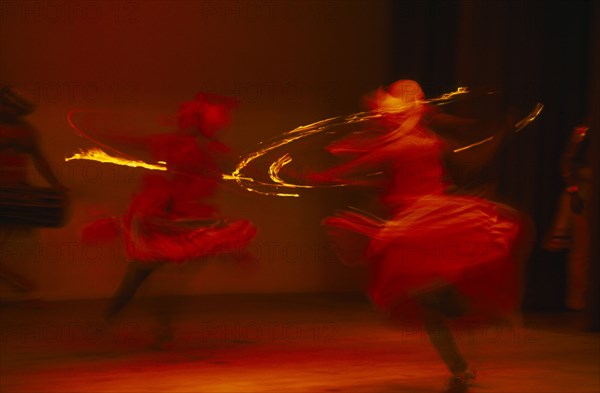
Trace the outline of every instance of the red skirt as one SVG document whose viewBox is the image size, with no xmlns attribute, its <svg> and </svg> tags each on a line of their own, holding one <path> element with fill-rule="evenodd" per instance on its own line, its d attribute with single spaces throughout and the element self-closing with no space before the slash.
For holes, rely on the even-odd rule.
<svg viewBox="0 0 600 393">
<path fill-rule="evenodd" d="M 257 229 L 249 220 L 225 218 L 206 220 L 153 220 L 149 218 L 135 218 L 125 224 L 120 216 L 96 221 L 83 228 L 82 239 L 85 243 L 105 243 L 121 236 L 125 242 L 126 255 L 128 259 L 143 262 L 163 262 L 182 263 L 187 261 L 204 257 L 240 253 L 246 248 L 257 234 Z"/>
<path fill-rule="evenodd" d="M 250 221 L 243 219 L 222 219 L 206 221 L 185 220 L 170 222 L 166 224 L 159 224 L 151 223 L 146 220 L 141 219 L 133 221 L 125 233 L 126 248 L 128 259 L 144 262 L 159 262 L 163 261 L 181 263 L 193 259 L 210 256 L 216 256 L 240 252 L 246 248 L 256 235 L 257 229 Z"/>
<path fill-rule="evenodd" d="M 377 305 L 390 312 L 404 304 L 409 305 L 420 294 L 450 285 L 467 297 L 474 308 L 503 313 L 508 313 L 516 308 L 520 299 L 519 280 L 516 256 L 517 240 L 521 225 L 516 213 L 510 209 L 482 199 L 462 196 L 434 195 L 420 198 L 406 206 L 389 220 L 381 220 L 353 212 L 344 212 L 324 220 L 341 260 L 353 264 L 362 261 L 370 266 L 369 295 Z M 356 236 L 363 238 L 362 243 Z"/>
</svg>

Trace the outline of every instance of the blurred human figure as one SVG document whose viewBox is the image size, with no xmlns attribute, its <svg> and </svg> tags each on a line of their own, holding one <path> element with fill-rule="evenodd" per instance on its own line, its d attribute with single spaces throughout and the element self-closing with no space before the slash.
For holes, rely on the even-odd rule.
<svg viewBox="0 0 600 393">
<path fill-rule="evenodd" d="M 177 114 L 177 123 L 175 132 L 141 138 L 130 138 L 126 136 L 117 136 L 120 142 L 132 142 L 138 149 L 149 150 L 154 160 L 167 163 L 168 171 L 149 171 L 143 177 L 139 188 L 132 198 L 124 215 L 115 219 L 100 220 L 83 229 L 83 239 L 87 242 L 106 239 L 108 235 L 122 232 L 125 243 L 128 266 L 119 288 L 109 303 L 104 316 L 107 323 L 112 323 L 133 297 L 143 282 L 158 268 L 168 263 L 178 264 L 205 257 L 230 253 L 241 259 L 249 257 L 244 250 L 258 232 L 249 220 L 223 217 L 213 199 L 222 174 L 218 161 L 219 157 L 228 152 L 229 148 L 217 140 L 216 134 L 230 123 L 231 111 L 236 103 L 228 98 L 211 94 L 198 93 L 194 100 L 182 104 Z M 155 344 L 158 349 L 169 343 L 173 337 L 168 307 L 164 307 L 159 311 L 160 325 Z"/>
<path fill-rule="evenodd" d="M 590 208 L 592 189 L 592 170 L 590 162 L 589 134 L 590 130 L 587 125 L 579 125 L 574 128 L 561 159 L 561 175 L 565 187 L 559 199 L 559 203 L 554 222 L 544 242 L 544 248 L 550 251 L 559 251 L 568 249 L 565 306 L 572 310 L 584 310 L 586 303 L 586 294 L 588 275 L 590 242 L 588 213 Z"/>
<path fill-rule="evenodd" d="M 19 273 L 5 261 L 7 245 L 11 242 L 22 240 L 30 235 L 32 229 L 38 227 L 55 227 L 62 224 L 64 209 L 64 193 L 66 189 L 52 170 L 40 147 L 37 129 L 24 118 L 34 112 L 36 106 L 12 86 L 5 86 L 0 89 L 0 250 L 2 258 L 0 265 L 0 280 L 25 297 L 35 297 L 34 293 L 37 289 L 37 283 Z M 28 177 L 28 166 L 30 159 L 46 182 L 50 185 L 51 189 L 32 186 Z"/>
<path fill-rule="evenodd" d="M 444 138 L 454 132 L 474 132 L 495 126 L 499 135 L 514 130 L 513 123 L 485 124 L 473 119 L 464 119 L 446 114 L 427 104 L 419 85 L 412 81 L 395 82 L 387 91 L 379 90 L 373 101 L 373 107 L 383 112 L 388 131 L 370 139 L 353 136 L 333 143 L 327 148 L 331 153 L 345 157 L 346 161 L 325 171 L 309 176 L 312 181 L 351 184 L 357 176 L 383 171 L 385 180 L 380 185 L 382 192 L 381 200 L 390 212 L 388 219 L 378 219 L 362 212 L 344 211 L 323 221 L 333 238 L 339 255 L 353 264 L 361 257 L 370 268 L 369 295 L 376 304 L 389 314 L 395 315 L 407 313 L 411 304 L 417 308 L 432 343 L 452 374 L 449 384 L 449 391 L 466 391 L 475 375 L 460 351 L 447 324 L 447 320 L 457 318 L 469 312 L 511 319 L 521 303 L 517 259 L 525 257 L 518 249 L 529 242 L 519 214 L 509 207 L 478 197 L 448 193 L 456 187 L 449 183 L 442 162 L 442 156 L 447 147 Z M 366 247 L 361 253 L 356 253 L 357 235 L 367 238 Z"/>
</svg>

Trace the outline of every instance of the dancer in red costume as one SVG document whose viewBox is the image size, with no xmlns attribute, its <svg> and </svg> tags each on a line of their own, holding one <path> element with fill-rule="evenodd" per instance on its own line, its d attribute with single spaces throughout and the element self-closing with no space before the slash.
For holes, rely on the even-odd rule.
<svg viewBox="0 0 600 393">
<path fill-rule="evenodd" d="M 139 287 L 155 269 L 165 263 L 180 263 L 199 258 L 229 253 L 241 258 L 247 257 L 244 249 L 256 235 L 256 229 L 248 220 L 224 218 L 219 213 L 218 208 L 211 200 L 222 177 L 217 158 L 230 150 L 216 139 L 216 133 L 230 123 L 231 117 L 230 113 L 237 103 L 225 97 L 210 94 L 198 93 L 194 100 L 182 104 L 177 114 L 177 127 L 174 133 L 151 136 L 146 139 L 133 141 L 139 148 L 150 149 L 153 159 L 167 163 L 168 172 L 151 172 L 144 175 L 140 188 L 132 198 L 127 210 L 122 218 L 97 221 L 83 230 L 83 240 L 87 242 L 102 240 L 122 231 L 126 246 L 126 254 L 130 262 L 122 282 L 106 311 L 105 320 L 111 323 L 131 299 Z M 155 343 L 159 346 L 173 339 L 169 321 L 164 321 Z"/>
<path fill-rule="evenodd" d="M 368 292 L 375 303 L 389 314 L 404 314 L 412 305 L 418 309 L 433 344 L 452 374 L 450 391 L 466 391 L 474 375 L 460 352 L 445 319 L 462 316 L 469 310 L 509 316 L 519 305 L 520 295 L 517 260 L 525 255 L 521 247 L 532 242 L 518 214 L 510 208 L 478 197 L 453 194 L 442 164 L 442 157 L 447 148 L 445 141 L 440 136 L 460 130 L 472 132 L 486 125 L 442 113 L 426 104 L 423 93 L 417 83 L 412 81 L 398 81 L 386 91 L 380 90 L 373 101 L 374 109 L 384 112 L 383 121 L 389 131 L 369 139 L 354 136 L 332 143 L 327 149 L 332 153 L 346 158 L 345 162 L 326 171 L 312 175 L 312 180 L 322 183 L 365 183 L 356 176 L 382 171 L 385 179 L 380 185 L 383 190 L 381 200 L 390 213 L 388 219 L 382 220 L 359 212 L 345 211 L 324 221 L 342 259 L 354 265 L 358 259 L 367 262 L 371 274 Z M 512 125 L 500 126 L 499 137 L 512 131 Z M 357 253 L 357 236 L 364 240 L 365 248 Z"/>
</svg>

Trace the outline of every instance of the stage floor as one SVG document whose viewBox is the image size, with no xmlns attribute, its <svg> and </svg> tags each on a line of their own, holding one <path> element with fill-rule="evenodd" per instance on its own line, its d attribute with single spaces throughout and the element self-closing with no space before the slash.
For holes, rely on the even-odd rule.
<svg viewBox="0 0 600 393">
<path fill-rule="evenodd" d="M 222 393 L 245 392 L 354 392 L 377 393 L 390 392 L 425 393 L 444 392 L 449 375 L 418 324 L 408 323 L 392 327 L 360 294 L 288 294 L 282 295 L 232 295 L 185 298 L 134 300 L 118 322 L 108 330 L 101 331 L 98 317 L 105 304 L 101 301 L 56 302 L 38 310 L 21 304 L 5 304 L 1 307 L 0 364 L 0 391 L 36 393 L 165 392 Z M 456 327 L 457 340 L 478 376 L 476 385 L 469 391 L 476 393 L 584 393 L 600 392 L 600 334 L 583 332 L 578 325 L 577 314 L 526 315 L 524 327 L 517 328 L 469 323 Z M 163 314 L 170 312 L 174 317 L 175 338 L 171 345 L 160 350 L 151 347 L 158 324 L 155 315 L 157 311 Z"/>
</svg>

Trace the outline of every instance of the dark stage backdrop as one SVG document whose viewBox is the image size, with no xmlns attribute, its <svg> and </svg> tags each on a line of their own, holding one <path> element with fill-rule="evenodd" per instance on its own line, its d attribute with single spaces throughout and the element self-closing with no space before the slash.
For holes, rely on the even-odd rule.
<svg viewBox="0 0 600 393">
<path fill-rule="evenodd" d="M 197 1 L 29 1 L 0 1 L 0 82 L 22 86 L 40 104 L 30 120 L 40 129 L 42 148 L 71 191 L 71 220 L 63 229 L 38 231 L 8 256 L 28 261 L 25 265 L 48 299 L 107 297 L 119 281 L 125 266 L 123 255 L 116 247 L 98 250 L 83 248 L 78 240 L 78 229 L 95 216 L 122 211 L 140 176 L 137 171 L 85 163 L 65 164 L 63 158 L 84 144 L 70 129 L 64 118 L 67 111 L 79 107 L 132 110 L 147 117 L 138 126 L 150 125 L 201 89 L 239 97 L 242 103 L 226 141 L 239 152 L 253 149 L 256 143 L 295 127 L 328 117 L 355 112 L 361 108 L 360 97 L 380 86 L 405 77 L 418 80 L 430 97 L 462 85 L 501 89 L 516 107 L 529 107 L 536 99 L 547 105 L 541 118 L 515 140 L 501 160 L 497 172 L 502 198 L 531 214 L 541 237 L 549 226 L 562 185 L 559 178 L 558 160 L 571 128 L 589 113 L 594 128 L 598 130 L 598 40 L 598 1 L 447 1 L 423 0 L 279 1 L 259 0 Z M 232 274 L 230 267 L 213 264 L 202 267 L 184 287 L 179 272 L 168 272 L 157 282 L 168 293 L 312 291 L 357 289 L 348 272 L 329 252 L 319 221 L 331 208 L 318 198 L 299 201 L 263 198 L 227 188 L 221 195 L 224 213 L 251 217 L 262 230 L 256 244 L 264 267 L 254 275 Z M 536 247 L 527 269 L 526 309 L 560 309 L 564 295 L 565 255 L 545 253 Z M 592 268 L 597 272 L 597 248 Z M 598 223 L 595 209 L 592 223 Z"/>
<path fill-rule="evenodd" d="M 509 102 L 518 108 L 525 108 L 538 100 L 546 106 L 540 119 L 517 137 L 500 158 L 497 174 L 501 199 L 529 213 L 535 223 L 538 233 L 536 246 L 526 269 L 526 292 L 523 306 L 528 310 L 556 310 L 562 308 L 565 288 L 565 253 L 549 253 L 542 250 L 539 243 L 551 223 L 562 185 L 559 174 L 559 159 L 572 128 L 590 115 L 592 126 L 598 126 L 598 12 L 598 1 L 448 1 L 426 0 L 410 2 L 395 2 L 393 9 L 393 68 L 390 80 L 409 78 L 420 80 L 428 97 L 464 85 L 473 88 L 491 88 L 503 91 Z M 598 328 L 598 248 L 593 244 L 590 294 L 592 325 Z M 597 209 L 595 205 L 592 210 L 593 239 L 597 233 Z"/>
</svg>

